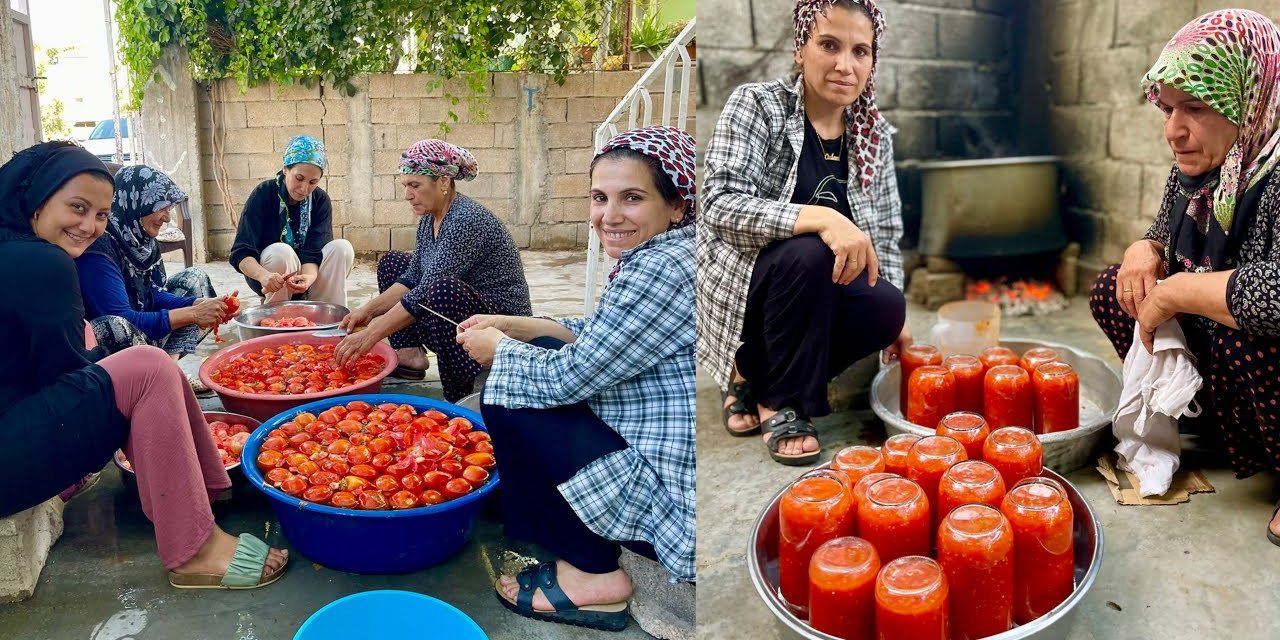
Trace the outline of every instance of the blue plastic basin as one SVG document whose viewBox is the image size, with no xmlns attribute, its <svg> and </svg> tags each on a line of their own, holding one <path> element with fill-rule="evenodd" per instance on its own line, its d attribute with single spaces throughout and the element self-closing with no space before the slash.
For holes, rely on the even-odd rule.
<svg viewBox="0 0 1280 640">
<path fill-rule="evenodd" d="M 366 637 L 376 628 L 375 637 L 462 640 L 487 640 L 487 636 L 473 620 L 451 605 L 435 598 L 414 592 L 391 590 L 379 590 L 354 594 L 325 605 L 304 622 L 293 640 L 349 640 L 353 638 Z"/>
<path fill-rule="evenodd" d="M 271 418 L 255 430 L 244 447 L 241 466 L 249 483 L 268 497 L 280 523 L 282 532 L 294 549 L 314 562 L 336 570 L 362 574 L 394 574 L 414 572 L 440 563 L 457 553 L 469 540 L 484 500 L 499 484 L 499 472 L 494 469 L 488 482 L 470 494 L 442 504 L 402 510 L 370 511 L 330 507 L 295 498 L 269 485 L 255 463 L 266 434 L 302 412 L 319 413 L 327 408 L 359 400 L 374 405 L 385 403 L 406 404 L 421 412 L 432 408 L 451 417 L 464 417 L 471 421 L 476 430 L 485 430 L 481 416 L 476 412 L 451 404 L 418 396 L 395 394 L 365 394 L 326 399 L 296 407 Z"/>
</svg>

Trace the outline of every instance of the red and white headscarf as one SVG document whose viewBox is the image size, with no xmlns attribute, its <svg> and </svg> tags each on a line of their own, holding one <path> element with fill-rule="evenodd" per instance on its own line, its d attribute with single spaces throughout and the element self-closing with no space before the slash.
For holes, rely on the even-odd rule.
<svg viewBox="0 0 1280 640">
<path fill-rule="evenodd" d="M 846 109 L 847 132 L 849 147 L 857 164 L 859 182 L 864 192 L 870 189 L 875 172 L 878 168 L 881 143 L 880 135 L 876 130 L 883 119 L 875 103 L 874 80 L 879 58 L 878 49 L 886 29 L 886 23 L 874 0 L 849 0 L 867 9 L 871 16 L 874 30 L 872 70 L 862 93 L 853 104 Z M 826 10 L 834 4 L 836 0 L 797 0 L 793 14 L 795 34 L 795 49 L 798 53 L 810 38 L 819 14 L 826 15 Z"/>
<path fill-rule="evenodd" d="M 475 178 L 478 172 L 478 165 L 473 155 L 467 149 L 436 139 L 425 139 L 417 142 L 402 154 L 399 169 L 402 174 L 424 175 L 438 177 L 448 177 L 457 180 L 467 181 Z"/>
<path fill-rule="evenodd" d="M 616 135 L 607 142 L 596 157 L 616 148 L 628 148 L 659 161 L 664 173 L 670 178 L 679 194 L 687 204 L 683 218 L 678 222 L 672 225 L 672 229 L 685 226 L 694 222 L 696 206 L 696 179 L 695 175 L 696 145 L 693 138 L 685 131 L 670 126 L 652 126 L 633 130 Z"/>
</svg>

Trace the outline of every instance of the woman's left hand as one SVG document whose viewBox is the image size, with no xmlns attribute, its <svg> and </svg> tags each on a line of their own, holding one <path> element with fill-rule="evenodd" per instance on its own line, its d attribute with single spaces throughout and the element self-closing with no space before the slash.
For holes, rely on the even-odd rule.
<svg viewBox="0 0 1280 640">
<path fill-rule="evenodd" d="M 285 280 L 287 288 L 294 293 L 306 293 L 315 281 L 317 276 L 313 274 L 299 273 Z"/>
<path fill-rule="evenodd" d="M 1141 329 L 1140 336 L 1142 343 L 1149 353 L 1154 353 L 1154 336 L 1158 327 L 1173 318 L 1179 311 L 1172 302 L 1170 293 L 1178 286 L 1185 274 L 1180 273 L 1169 277 L 1147 291 L 1147 296 L 1138 307 L 1137 320 Z"/>
<path fill-rule="evenodd" d="M 352 365 L 362 356 L 370 352 L 378 341 L 377 332 L 368 330 L 349 334 L 339 343 L 334 352 L 334 358 L 340 366 L 345 367 Z"/>
<path fill-rule="evenodd" d="M 889 346 L 882 351 L 882 363 L 887 364 L 899 358 L 903 350 L 914 342 L 908 327 L 904 325 L 898 338 Z"/>
<path fill-rule="evenodd" d="M 460 332 L 456 335 L 456 341 L 462 345 L 468 356 L 483 367 L 487 367 L 492 364 L 498 345 L 503 338 L 507 337 L 505 333 L 495 327 L 471 328 Z"/>
</svg>

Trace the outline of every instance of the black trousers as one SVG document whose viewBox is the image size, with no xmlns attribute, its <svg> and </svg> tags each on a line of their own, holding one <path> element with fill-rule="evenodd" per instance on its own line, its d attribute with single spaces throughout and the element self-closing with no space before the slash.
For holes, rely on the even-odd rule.
<svg viewBox="0 0 1280 640">
<path fill-rule="evenodd" d="M 619 569 L 618 560 L 623 545 L 654 560 L 657 554 L 649 543 L 641 541 L 612 541 L 597 535 L 582 522 L 556 488 L 599 457 L 627 448 L 625 439 L 605 423 L 584 402 L 550 409 L 507 409 L 501 406 L 482 404 L 481 411 L 492 440 L 501 478 L 500 492 L 505 536 L 536 543 L 580 570 L 590 573 L 608 573 Z M 536 346 L 556 350 L 566 344 L 561 340 L 541 336 L 530 342 Z"/>
<path fill-rule="evenodd" d="M 757 402 L 771 409 L 790 407 L 811 418 L 830 414 L 827 391 L 828 382 L 857 360 L 890 346 L 898 338 L 905 321 L 905 299 L 901 291 L 881 275 L 874 287 L 869 285 L 866 269 L 849 286 L 833 283 L 834 254 L 816 234 L 805 234 L 770 244 L 757 256 L 748 293 L 741 347 L 736 354 L 737 371 L 750 382 Z"/>
</svg>

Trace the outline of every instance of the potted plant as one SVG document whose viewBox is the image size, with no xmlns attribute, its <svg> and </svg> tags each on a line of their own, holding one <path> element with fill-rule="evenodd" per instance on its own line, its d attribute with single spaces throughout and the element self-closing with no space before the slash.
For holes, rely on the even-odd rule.
<svg viewBox="0 0 1280 640">
<path fill-rule="evenodd" d="M 576 41 L 578 54 L 581 60 L 582 65 L 587 66 L 593 63 L 595 54 L 598 48 L 599 39 L 597 33 L 584 29 L 573 32 Z"/>
<path fill-rule="evenodd" d="M 637 63 L 654 61 L 672 40 L 666 27 L 662 25 L 656 11 L 650 11 L 634 25 L 631 36 L 632 48 L 635 53 L 635 59 Z"/>
</svg>

